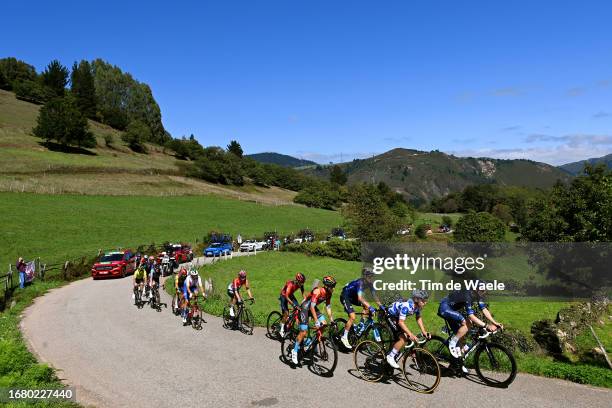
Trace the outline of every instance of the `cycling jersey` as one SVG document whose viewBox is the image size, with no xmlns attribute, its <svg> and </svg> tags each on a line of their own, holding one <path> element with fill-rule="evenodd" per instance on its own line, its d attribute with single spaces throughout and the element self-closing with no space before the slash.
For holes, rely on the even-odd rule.
<svg viewBox="0 0 612 408">
<path fill-rule="evenodd" d="M 414 303 L 413 299 L 409 299 L 405 301 L 397 301 L 392 304 L 387 310 L 387 315 L 397 320 L 405 320 L 407 316 L 415 314 L 416 318 L 420 316 L 420 310 Z"/>
<path fill-rule="evenodd" d="M 287 297 L 295 299 L 295 297 L 294 293 L 300 288 L 303 292 L 303 288 L 297 283 L 293 280 L 288 280 L 282 289 L 281 293 L 281 297 Z"/>
<path fill-rule="evenodd" d="M 242 286 L 248 286 L 247 284 L 248 280 L 246 279 L 243 281 L 239 279 L 241 278 L 235 278 L 228 286 L 228 290 L 232 291 L 239 291 Z"/>
<path fill-rule="evenodd" d="M 188 276 L 189 275 L 186 275 L 178 274 L 175 279 L 175 283 L 176 282 L 178 287 L 181 288 L 182 288 Z"/>
<path fill-rule="evenodd" d="M 314 304 L 316 314 L 319 321 L 324 321 L 324 318 L 320 312 L 317 307 L 318 304 L 325 302 L 327 307 L 330 307 L 331 303 L 332 292 L 326 288 L 318 288 L 318 293 L 315 293 L 316 289 L 310 292 L 306 299 L 302 302 L 300 306 L 301 308 L 299 316 L 300 324 L 300 330 L 307 330 L 308 326 L 308 322 L 310 315 L 310 306 Z"/>
<path fill-rule="evenodd" d="M 475 314 L 473 303 L 477 302 L 480 310 L 487 308 L 483 298 L 473 299 L 472 291 L 466 289 L 462 289 L 464 290 L 453 291 L 446 297 L 441 300 L 440 303 L 446 303 L 453 311 L 458 311 L 464 308 L 468 316 L 469 315 Z"/>
<path fill-rule="evenodd" d="M 375 294 L 375 290 L 372 284 L 367 282 L 362 278 L 354 280 L 345 285 L 340 296 L 347 299 L 353 304 L 356 305 L 360 305 L 359 297 L 363 297 L 365 289 L 368 289 L 373 297 Z"/>
<path fill-rule="evenodd" d="M 189 287 L 191 289 L 196 288 L 202 286 L 201 277 L 199 276 L 195 277 L 190 275 L 185 279 L 184 284 L 185 288 Z"/>
<path fill-rule="evenodd" d="M 145 269 L 143 268 L 138 268 L 134 273 L 134 279 L 137 280 L 146 280 L 147 276 L 147 273 Z"/>
</svg>

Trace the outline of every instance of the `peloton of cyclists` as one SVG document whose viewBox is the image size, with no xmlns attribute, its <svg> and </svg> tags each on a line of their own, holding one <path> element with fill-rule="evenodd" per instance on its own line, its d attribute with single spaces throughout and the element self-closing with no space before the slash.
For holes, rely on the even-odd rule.
<svg viewBox="0 0 612 408">
<path fill-rule="evenodd" d="M 289 302 L 295 307 L 299 307 L 299 303 L 295 296 L 295 292 L 299 289 L 302 294 L 302 302 L 304 298 L 304 285 L 306 278 L 304 274 L 298 272 L 293 280 L 288 280 L 282 288 L 279 298 L 282 315 L 282 323 L 280 330 L 280 336 L 283 337 L 285 333 L 285 325 L 288 319 L 289 311 Z"/>
</svg>

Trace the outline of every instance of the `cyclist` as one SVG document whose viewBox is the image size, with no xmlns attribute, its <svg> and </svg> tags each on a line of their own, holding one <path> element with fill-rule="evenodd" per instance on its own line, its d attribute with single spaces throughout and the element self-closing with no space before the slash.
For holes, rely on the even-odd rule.
<svg viewBox="0 0 612 408">
<path fill-rule="evenodd" d="M 199 292 L 205 297 L 205 293 L 203 287 L 201 277 L 196 269 L 191 269 L 188 276 L 184 281 L 183 285 L 183 289 L 184 305 L 182 312 L 183 320 L 183 324 L 187 323 L 187 304 L 191 298 L 191 297 L 195 295 L 196 299 Z"/>
<path fill-rule="evenodd" d="M 152 289 L 156 287 L 159 288 L 161 272 L 161 268 L 159 264 L 155 263 L 154 262 L 151 266 L 149 274 L 150 279 L 149 284 L 149 285 Z M 153 290 L 151 290 L 149 295 L 149 299 L 153 299 Z"/>
<path fill-rule="evenodd" d="M 292 303 L 294 307 L 300 306 L 294 294 L 299 288 L 302 294 L 302 301 L 304 298 L 304 285 L 306 278 L 304 274 L 298 272 L 295 276 L 295 280 L 290 280 L 286 282 L 281 291 L 279 298 L 282 315 L 282 323 L 280 330 L 280 336 L 283 337 L 284 335 L 285 325 L 288 319 L 289 309 L 287 304 Z"/>
<path fill-rule="evenodd" d="M 461 358 L 462 349 L 458 346 L 472 324 L 490 331 L 495 331 L 498 327 L 503 329 L 503 325 L 495 320 L 488 309 L 484 300 L 484 295 L 486 291 L 479 288 L 484 288 L 485 281 L 481 280 L 476 280 L 475 290 L 464 289 L 451 292 L 444 298 L 440 302 L 438 311 L 438 315 L 447 321 L 454 334 L 449 341 L 449 350 L 452 356 L 456 358 Z M 473 303 L 477 303 L 479 308 L 485 317 L 490 323 L 488 324 L 479 319 L 475 314 Z M 459 312 L 464 309 L 468 320 Z"/>
<path fill-rule="evenodd" d="M 314 318 L 316 329 L 326 324 L 325 316 L 318 310 L 318 304 L 326 302 L 326 311 L 331 322 L 333 319 L 331 301 L 332 294 L 337 282 L 334 277 L 328 275 L 323 278 L 323 288 L 318 287 L 312 290 L 305 300 L 300 304 L 301 309 L 299 317 L 299 327 L 300 331 L 295 342 L 291 357 L 293 364 L 298 364 L 298 354 L 300 345 L 307 333 L 309 320 L 311 316 Z"/>
<path fill-rule="evenodd" d="M 235 318 L 234 305 L 242 303 L 242 298 L 240 294 L 240 287 L 245 286 L 247 290 L 247 294 L 249 295 L 249 299 L 253 299 L 252 291 L 251 291 L 246 271 L 242 270 L 238 273 L 238 277 L 232 280 L 232 281 L 228 286 L 227 293 L 231 300 L 229 312 L 230 313 L 230 317 Z"/>
<path fill-rule="evenodd" d="M 365 299 L 364 294 L 365 289 L 367 289 L 377 304 L 382 309 L 382 305 L 376 294 L 373 284 L 373 278 L 374 274 L 372 270 L 366 267 L 362 271 L 362 277 L 352 281 L 345 285 L 340 295 L 340 299 L 345 311 L 348 315 L 348 320 L 345 326 L 343 335 L 341 338 L 343 345 L 348 349 L 352 348 L 348 338 L 348 334 L 356 318 L 356 314 L 352 306 L 363 306 L 363 314 L 360 323 L 360 329 L 364 324 L 364 319 L 375 312 L 375 308 Z"/>
<path fill-rule="evenodd" d="M 400 368 L 396 361 L 396 356 L 408 340 L 418 343 L 418 338 L 409 330 L 405 322 L 407 316 L 414 315 L 420 330 L 423 336 L 430 339 L 431 335 L 426 330 L 421 316 L 421 312 L 427 303 L 429 296 L 428 292 L 424 290 L 414 290 L 411 295 L 411 298 L 404 301 L 397 301 L 390 305 L 387 311 L 387 315 L 386 320 L 396 342 L 391 350 L 387 355 L 386 360 L 389 365 L 396 369 Z"/>
<path fill-rule="evenodd" d="M 136 270 L 133 275 L 133 286 L 134 292 L 132 296 L 135 298 L 135 291 L 139 289 L 142 293 L 143 291 L 144 285 L 147 280 L 147 273 L 145 268 L 141 266 L 139 266 Z"/>
<path fill-rule="evenodd" d="M 184 304 L 185 300 L 183 296 L 182 290 L 183 290 L 184 283 L 188 275 L 186 267 L 182 267 L 178 273 L 175 278 L 175 289 L 178 299 L 178 305 L 183 311 L 186 305 Z"/>
</svg>

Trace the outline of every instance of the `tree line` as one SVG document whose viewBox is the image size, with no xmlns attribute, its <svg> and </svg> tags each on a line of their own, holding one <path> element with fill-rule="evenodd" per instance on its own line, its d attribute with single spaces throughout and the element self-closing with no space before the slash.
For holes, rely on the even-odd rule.
<svg viewBox="0 0 612 408">
<path fill-rule="evenodd" d="M 0 89 L 13 91 L 18 99 L 42 105 L 34 134 L 44 139 L 66 145 L 75 145 L 81 147 L 95 147 L 95 139 L 87 124 L 87 119 L 95 120 L 122 131 L 127 142 L 134 150 L 143 151 L 143 142 L 163 145 L 172 139 L 169 133 L 165 131 L 161 119 L 161 111 L 153 96 L 149 86 L 134 79 L 129 73 L 125 73 L 119 68 L 99 59 L 90 62 L 85 60 L 73 64 L 72 69 L 68 69 L 57 60 L 51 61 L 39 75 L 31 64 L 12 57 L 0 59 Z"/>
</svg>

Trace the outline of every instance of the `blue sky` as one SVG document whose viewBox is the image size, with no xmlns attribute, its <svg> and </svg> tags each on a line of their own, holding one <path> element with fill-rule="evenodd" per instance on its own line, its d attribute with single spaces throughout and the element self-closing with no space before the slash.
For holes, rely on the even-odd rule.
<svg viewBox="0 0 612 408">
<path fill-rule="evenodd" d="M 3 20 L 0 26 L 0 56 L 15 56 L 41 69 L 54 57 L 70 66 L 75 60 L 101 58 L 121 67 L 151 86 L 162 111 L 164 125 L 176 137 L 193 133 L 203 145 L 224 145 L 236 138 L 248 153 L 275 151 L 323 162 L 346 160 L 401 147 L 505 158 L 526 158 L 557 164 L 612 153 L 612 3 L 604 1 L 575 2 L 565 1 L 303 1 L 183 1 L 179 2 L 137 1 L 73 2 L 57 0 L 3 3 Z"/>
</svg>

